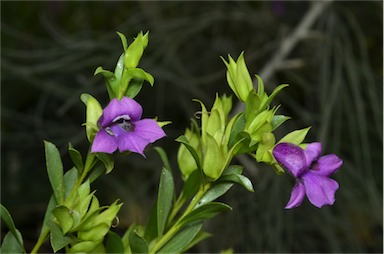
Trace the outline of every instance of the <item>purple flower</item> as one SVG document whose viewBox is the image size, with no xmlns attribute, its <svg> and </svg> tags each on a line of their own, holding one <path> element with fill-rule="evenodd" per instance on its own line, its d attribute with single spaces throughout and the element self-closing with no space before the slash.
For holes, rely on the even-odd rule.
<svg viewBox="0 0 384 254">
<path fill-rule="evenodd" d="M 278 163 L 279 163 L 289 171 L 296 179 L 296 184 L 292 191 L 290 199 L 285 208 L 288 209 L 299 206 L 302 202 L 305 194 L 313 205 L 319 208 L 326 204 L 333 205 L 335 201 L 335 193 L 339 186 L 337 182 L 329 177 L 332 174 L 336 172 L 343 162 L 339 157 L 334 154 L 325 155 L 320 157 L 322 150 L 321 143 L 310 143 L 305 150 L 298 146 L 290 143 L 281 143 L 276 145 L 273 151 L 273 154 Z"/>
<path fill-rule="evenodd" d="M 165 133 L 155 120 L 149 119 L 141 119 L 142 113 L 142 109 L 141 105 L 131 98 L 124 97 L 120 100 L 113 98 L 104 110 L 98 121 L 100 128 L 94 139 L 91 150 L 91 152 L 113 153 L 117 148 L 120 152 L 127 151 L 135 152 L 144 156 L 144 148 L 150 143 L 152 143 L 165 136 Z"/>
</svg>

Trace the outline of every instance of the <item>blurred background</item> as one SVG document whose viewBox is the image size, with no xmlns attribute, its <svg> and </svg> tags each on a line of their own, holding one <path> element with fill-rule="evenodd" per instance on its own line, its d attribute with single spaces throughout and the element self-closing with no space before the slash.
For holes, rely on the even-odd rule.
<svg viewBox="0 0 384 254">
<path fill-rule="evenodd" d="M 282 105 L 279 112 L 293 117 L 277 135 L 281 136 L 295 129 L 313 126 L 306 141 L 322 141 L 324 153 L 337 153 L 344 161 L 343 167 L 334 176 L 340 185 L 334 206 L 318 209 L 305 200 L 300 208 L 284 210 L 294 183 L 290 175 L 277 176 L 273 170 L 246 157 L 234 162 L 246 165 L 245 175 L 251 178 L 256 193 L 249 193 L 237 185 L 221 199 L 233 207 L 234 211 L 224 214 L 205 224 L 205 228 L 214 235 L 191 251 L 196 252 L 217 252 L 230 248 L 238 252 L 383 252 L 383 118 L 383 49 L 383 1 L 320 2 L 290 1 L 189 2 L 116 2 L 38 1 L 33 2 L 1 2 L 1 201 L 10 211 L 29 251 L 36 240 L 51 191 L 45 168 L 43 140 L 48 140 L 56 144 L 62 153 L 65 169 L 71 168 L 67 150 L 69 142 L 84 154 L 88 146 L 84 129 L 84 106 L 78 97 L 84 92 L 92 94 L 105 106 L 108 100 L 102 76 L 92 76 L 98 65 L 112 71 L 123 48 L 115 31 L 123 32 L 130 41 L 140 31 L 150 31 L 150 40 L 140 66 L 155 77 L 155 87 L 146 84 L 137 99 L 143 105 L 145 117 L 156 117 L 174 122 L 165 128 L 168 137 L 155 144 L 165 147 L 177 176 L 176 152 L 179 145 L 173 140 L 183 133 L 199 106 L 191 100 L 198 97 L 210 108 L 217 92 L 231 94 L 225 78 L 225 66 L 219 56 L 230 54 L 235 58 L 243 51 L 251 74 L 259 74 L 264 80 L 269 94 L 278 84 L 287 83 L 291 85 L 279 95 L 274 103 Z M 119 214 L 121 231 L 132 223 L 144 223 L 154 202 L 162 163 L 155 151 L 149 150 L 145 159 L 140 156 L 117 156 L 115 170 L 95 183 L 102 204 L 108 204 L 119 198 L 125 203 Z"/>
</svg>

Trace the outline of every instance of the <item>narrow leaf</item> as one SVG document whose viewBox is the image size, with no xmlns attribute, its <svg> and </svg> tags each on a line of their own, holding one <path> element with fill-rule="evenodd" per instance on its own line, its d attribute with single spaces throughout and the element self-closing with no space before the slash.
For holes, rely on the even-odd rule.
<svg viewBox="0 0 384 254">
<path fill-rule="evenodd" d="M 71 241 L 70 237 L 64 235 L 61 229 L 58 225 L 53 222 L 49 222 L 48 225 L 50 229 L 50 239 L 52 247 L 54 252 L 56 252 L 61 249 L 68 245 Z"/>
<path fill-rule="evenodd" d="M 226 204 L 218 202 L 212 202 L 204 205 L 200 206 L 184 217 L 180 223 L 184 225 L 190 223 L 191 223 L 199 221 L 203 221 L 212 218 L 223 211 L 232 210 L 232 208 Z"/>
<path fill-rule="evenodd" d="M 157 206 L 157 221 L 158 235 L 162 235 L 165 228 L 166 224 L 170 211 L 172 207 L 172 203 L 174 196 L 174 184 L 173 177 L 171 171 L 165 168 L 162 169 L 159 187 Z"/>
<path fill-rule="evenodd" d="M 227 181 L 240 184 L 242 186 L 248 190 L 248 191 L 253 192 L 254 192 L 253 186 L 251 181 L 246 177 L 242 175 L 238 174 L 231 174 L 229 175 L 225 175 L 219 178 L 219 181 Z"/>
<path fill-rule="evenodd" d="M 189 144 L 187 139 L 183 134 L 176 139 L 176 141 L 182 143 L 186 147 L 193 157 L 194 158 L 198 169 L 201 170 L 201 164 L 200 159 L 195 149 L 190 145 Z"/>
<path fill-rule="evenodd" d="M 104 153 L 95 153 L 97 158 L 104 164 L 106 170 L 105 173 L 106 174 L 110 173 L 113 170 L 114 166 L 114 160 L 112 155 Z"/>
<path fill-rule="evenodd" d="M 169 170 L 171 170 L 171 168 L 166 152 L 160 147 L 157 146 L 153 148 L 158 152 L 158 153 L 163 163 L 164 167 L 165 168 Z"/>
<path fill-rule="evenodd" d="M 47 169 L 48 175 L 53 191 L 55 197 L 58 204 L 63 204 L 64 200 L 64 192 L 63 167 L 59 151 L 58 150 L 55 145 L 47 141 L 44 141 L 45 146 L 46 162 Z"/>
<path fill-rule="evenodd" d="M 200 230 L 202 226 L 202 223 L 194 223 L 183 228 L 169 241 L 157 252 L 160 253 L 179 253 L 194 239 L 196 235 Z"/>
</svg>

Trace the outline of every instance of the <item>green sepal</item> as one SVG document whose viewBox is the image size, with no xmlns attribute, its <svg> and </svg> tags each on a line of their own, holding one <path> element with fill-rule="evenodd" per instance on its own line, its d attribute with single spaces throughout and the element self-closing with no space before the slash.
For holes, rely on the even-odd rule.
<svg viewBox="0 0 384 254">
<path fill-rule="evenodd" d="M 203 163 L 203 170 L 204 174 L 213 180 L 213 181 L 219 178 L 221 174 L 224 169 L 224 167 L 226 160 L 223 155 L 219 145 L 213 137 L 209 134 L 207 134 L 207 138 L 206 139 L 207 143 L 205 144 L 206 148 L 206 150 Z"/>
<path fill-rule="evenodd" d="M 75 184 L 78 179 L 78 175 L 79 175 L 78 171 L 76 167 L 73 167 L 64 174 L 64 196 L 66 200 L 74 187 Z M 65 203 L 70 206 L 67 201 Z"/>
<path fill-rule="evenodd" d="M 128 45 L 127 40 L 125 35 L 117 31 L 116 32 L 120 38 L 122 43 L 123 49 L 124 53 L 128 47 Z"/>
<path fill-rule="evenodd" d="M 147 47 L 148 43 L 148 34 L 150 33 L 143 34 L 141 31 L 134 40 L 127 48 L 125 51 L 124 62 L 125 69 L 126 68 L 136 68 L 143 54 L 145 48 Z"/>
<path fill-rule="evenodd" d="M 64 200 L 64 192 L 63 167 L 59 151 L 58 150 L 55 145 L 47 141 L 44 141 L 45 149 L 46 160 L 46 164 L 48 175 L 53 191 L 55 197 L 58 204 L 63 204 Z"/>
<path fill-rule="evenodd" d="M 255 155 L 255 159 L 259 162 L 264 162 L 270 164 L 272 164 L 274 160 L 274 159 L 271 153 L 273 146 L 274 148 L 275 142 L 275 138 L 273 133 L 264 133 L 260 142 L 257 148 Z"/>
</svg>

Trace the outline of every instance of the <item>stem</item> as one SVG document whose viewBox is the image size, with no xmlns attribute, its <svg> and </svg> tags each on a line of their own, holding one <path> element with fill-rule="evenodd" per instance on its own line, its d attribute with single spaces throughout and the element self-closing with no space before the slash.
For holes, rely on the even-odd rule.
<svg viewBox="0 0 384 254">
<path fill-rule="evenodd" d="M 207 183 L 209 184 L 203 185 L 194 197 L 191 202 L 183 213 L 175 223 L 167 232 L 167 233 L 162 236 L 155 244 L 152 249 L 153 250 L 149 250 L 149 253 L 153 254 L 155 253 L 169 241 L 179 230 L 179 229 L 184 225 L 180 224 L 183 218 L 189 214 L 195 207 L 209 188 L 211 183 Z M 179 209 L 174 209 L 177 210 Z"/>
<path fill-rule="evenodd" d="M 42 233 L 33 249 L 32 248 L 31 254 L 33 254 L 37 253 L 37 252 L 46 239 L 49 233 L 49 229 L 46 230 L 46 231 Z"/>
</svg>

